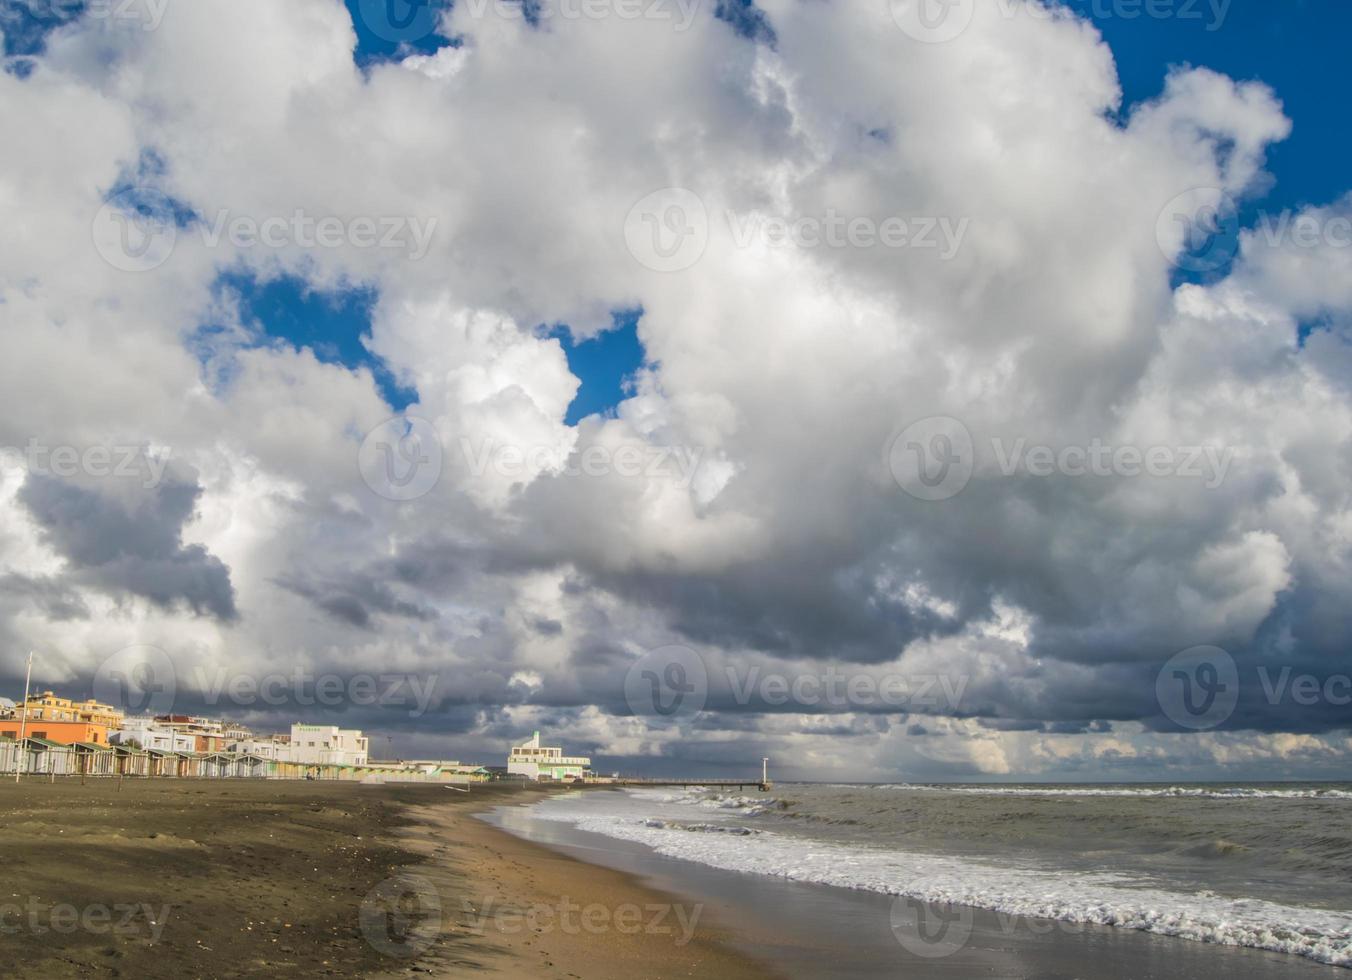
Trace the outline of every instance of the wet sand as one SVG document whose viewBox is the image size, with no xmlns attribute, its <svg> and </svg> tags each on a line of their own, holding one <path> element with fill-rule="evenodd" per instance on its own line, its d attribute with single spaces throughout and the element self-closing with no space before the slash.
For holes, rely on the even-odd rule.
<svg viewBox="0 0 1352 980">
<path fill-rule="evenodd" d="M 772 970 L 730 947 L 734 937 L 717 922 L 705 903 L 647 887 L 631 874 L 578 860 L 507 833 L 476 817 L 493 802 L 481 797 L 480 806 L 422 806 L 409 809 L 416 823 L 397 832 L 403 845 L 426 860 L 407 869 L 409 887 L 442 897 L 442 934 L 416 961 L 418 969 L 437 977 L 462 977 L 479 970 L 493 976 L 622 980 L 640 978 L 713 977 L 740 980 L 776 976 Z M 410 952 L 427 939 L 414 932 Z M 396 969 L 379 976 L 400 976 Z"/>
<path fill-rule="evenodd" d="M 348 783 L 191 780 L 91 781 L 87 783 L 0 782 L 0 976 L 41 980 L 69 977 L 241 977 L 471 976 L 606 978 L 716 976 L 738 979 L 771 975 L 753 960 L 723 944 L 728 935 L 695 903 L 669 897 L 618 871 L 583 864 L 490 827 L 471 815 L 496 803 L 534 799 L 541 790 L 476 788 L 468 795 L 439 786 L 362 786 Z"/>
</svg>

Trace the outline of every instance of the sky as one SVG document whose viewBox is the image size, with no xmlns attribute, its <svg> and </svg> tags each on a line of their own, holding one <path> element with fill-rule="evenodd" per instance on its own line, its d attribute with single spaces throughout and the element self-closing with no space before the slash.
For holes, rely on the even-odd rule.
<svg viewBox="0 0 1352 980">
<path fill-rule="evenodd" d="M 267 732 L 299 720 L 364 728 L 377 753 L 495 762 L 537 728 L 606 771 L 729 775 L 771 766 L 780 777 L 877 780 L 1230 780 L 1344 777 L 1351 742 L 1352 358 L 1352 206 L 1336 59 L 1352 14 L 1336 0 L 877 1 L 463 0 L 0 1 L 3 39 L 0 282 L 0 696 L 18 697 L 30 648 L 42 689 L 235 719 Z"/>
</svg>

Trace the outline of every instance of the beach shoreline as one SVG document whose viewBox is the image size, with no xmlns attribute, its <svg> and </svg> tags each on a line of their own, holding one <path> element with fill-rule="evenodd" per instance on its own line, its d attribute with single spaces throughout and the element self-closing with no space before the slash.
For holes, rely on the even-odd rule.
<svg viewBox="0 0 1352 980">
<path fill-rule="evenodd" d="M 1298 956 L 1235 945 L 1199 941 L 1129 928 L 1005 914 L 982 908 L 916 901 L 873 891 L 724 868 L 659 853 L 646 844 L 585 831 L 566 821 L 542 819 L 525 807 L 499 808 L 490 818 L 510 832 L 582 860 L 624 870 L 652 887 L 708 903 L 731 931 L 733 944 L 796 980 L 867 978 L 883 972 L 893 977 L 963 980 L 970 977 L 1094 978 L 1100 980 L 1189 977 L 1207 980 L 1241 976 L 1249 980 L 1284 980 L 1289 977 L 1334 980 L 1349 976 L 1347 969 Z"/>
<path fill-rule="evenodd" d="M 962 946 L 936 958 L 909 939 L 890 896 L 710 867 L 536 817 L 530 805 L 574 789 L 474 785 L 467 794 L 442 785 L 363 786 L 352 783 L 172 780 L 104 782 L 0 784 L 0 847 L 8 886 L 0 891 L 0 975 L 19 978 L 110 977 L 464 977 L 613 978 L 711 976 L 726 978 L 924 977 L 1275 978 L 1295 975 L 1341 979 L 1347 971 L 1288 956 L 1099 926 L 1073 928 L 1046 919 L 1009 922 L 989 912 L 951 907 L 936 912 L 970 925 Z M 581 790 L 601 805 L 610 789 Z"/>
<path fill-rule="evenodd" d="M 702 905 L 646 887 L 631 875 L 574 859 L 515 837 L 476 817 L 493 807 L 542 799 L 548 789 L 475 785 L 468 794 L 440 785 L 365 785 L 331 782 L 187 780 L 59 782 L 27 781 L 0 785 L 0 847 L 6 873 L 0 893 L 0 976 L 41 980 L 69 977 L 328 977 L 459 976 L 628 978 L 715 975 L 736 980 L 774 976 L 770 969 L 729 947 L 729 934 Z"/>
<path fill-rule="evenodd" d="M 516 792 L 455 806 L 432 803 L 408 808 L 413 822 L 397 830 L 399 842 L 424 861 L 408 868 L 406 886 L 442 897 L 442 930 L 416 958 L 418 969 L 435 977 L 463 977 L 468 970 L 504 977 L 612 978 L 710 976 L 740 980 L 778 976 L 771 967 L 731 948 L 735 937 L 703 903 L 649 887 L 635 875 L 574 857 L 514 835 L 479 818 L 489 810 L 525 803 Z M 377 976 L 400 976 L 399 968 Z"/>
</svg>

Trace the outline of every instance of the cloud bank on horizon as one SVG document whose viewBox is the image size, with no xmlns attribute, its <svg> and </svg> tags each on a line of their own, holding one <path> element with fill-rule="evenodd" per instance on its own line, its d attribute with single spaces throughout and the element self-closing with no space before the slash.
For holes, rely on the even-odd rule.
<svg viewBox="0 0 1352 980">
<path fill-rule="evenodd" d="M 538 727 L 616 766 L 750 767 L 767 754 L 792 770 L 853 778 L 1311 776 L 1337 773 L 1348 751 L 1352 529 L 1352 198 L 1240 228 L 1235 214 L 1267 188 L 1266 154 L 1292 130 L 1277 91 L 1201 68 L 1175 68 L 1158 98 L 1125 108 L 1112 50 L 1083 18 L 1018 0 L 958 4 L 958 25 L 916 20 L 908 2 L 606 5 L 466 3 L 412 9 L 431 26 L 379 19 L 399 5 L 317 0 L 141 3 L 70 9 L 8 51 L 0 89 L 0 431 L 0 671 L 11 692 L 27 648 L 41 650 L 42 684 L 86 693 L 101 662 L 134 644 L 167 652 L 182 707 L 288 724 L 297 706 L 220 695 L 221 679 L 286 674 L 436 677 L 426 713 L 341 699 L 332 715 L 395 737 L 406 752 L 496 759 L 507 740 Z M 302 295 L 373 297 L 359 358 L 279 335 L 242 297 L 237 282 L 289 284 Z M 609 331 L 621 311 L 636 311 L 645 360 L 612 412 L 565 422 L 580 385 L 561 341 Z M 672 646 L 694 651 L 676 679 L 698 672 L 703 711 L 636 717 L 625 684 L 640 659 Z M 1219 722 L 1190 726 L 1159 692 L 1170 658 L 1200 645 L 1225 651 L 1183 696 L 1229 699 Z M 391 57 L 358 59 L 355 19 L 398 48 Z M 33 26 L 6 7 L 6 42 Z M 393 406 L 383 374 L 411 397 Z"/>
</svg>

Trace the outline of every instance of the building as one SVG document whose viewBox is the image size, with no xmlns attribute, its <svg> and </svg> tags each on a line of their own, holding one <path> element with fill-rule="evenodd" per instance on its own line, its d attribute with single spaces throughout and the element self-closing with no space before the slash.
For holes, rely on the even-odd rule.
<svg viewBox="0 0 1352 980">
<path fill-rule="evenodd" d="M 368 760 L 368 740 L 360 730 L 345 730 L 332 726 L 292 724 L 290 735 L 290 745 L 284 761 L 302 764 L 364 766 Z"/>
<path fill-rule="evenodd" d="M 18 739 L 22 728 L 28 737 L 69 745 L 81 742 L 99 745 L 109 745 L 109 732 L 107 727 L 77 720 L 61 720 L 35 719 L 30 716 L 25 723 L 22 718 L 0 720 L 0 736 L 7 736 Z"/>
<path fill-rule="evenodd" d="M 397 764 L 408 769 L 431 774 L 439 774 L 464 777 L 469 777 L 473 780 L 484 781 L 489 778 L 489 771 L 485 767 L 475 764 L 465 764 L 458 761 L 428 760 L 407 760 Z"/>
<path fill-rule="evenodd" d="M 507 770 L 509 774 L 521 775 L 533 780 L 558 780 L 581 779 L 590 773 L 590 757 L 564 757 L 562 747 L 545 747 L 540 744 L 540 733 L 536 730 L 530 740 L 519 746 L 513 747 L 509 756 Z"/>
<path fill-rule="evenodd" d="M 57 696 L 50 690 L 39 694 L 31 695 L 26 702 L 13 709 L 15 717 L 22 717 L 25 713 L 30 722 L 35 720 L 47 722 L 81 722 L 109 729 L 119 729 L 123 719 L 123 713 L 118 709 L 91 699 L 81 702 Z"/>
<path fill-rule="evenodd" d="M 272 761 L 289 761 L 289 745 L 275 738 L 248 737 L 227 743 L 226 752 L 234 754 L 245 754 Z"/>
<path fill-rule="evenodd" d="M 206 718 L 182 715 L 162 715 L 154 719 L 157 726 L 192 736 L 194 741 L 193 751 L 200 753 L 220 752 L 225 750 L 226 738 L 221 721 Z"/>
<path fill-rule="evenodd" d="M 227 743 L 243 741 L 249 740 L 253 738 L 253 732 L 248 727 L 238 723 L 226 721 L 222 723 L 222 733 Z"/>
<path fill-rule="evenodd" d="M 17 715 L 26 715 L 29 720 L 64 722 L 74 722 L 79 720 L 75 709 L 71 700 L 59 697 L 49 690 L 40 694 L 33 694 L 16 708 Z"/>
<path fill-rule="evenodd" d="M 123 711 L 115 707 L 97 702 L 93 698 L 73 704 L 78 714 L 78 720 L 97 725 L 101 725 L 110 730 L 115 730 L 121 726 L 124 718 Z"/>
<path fill-rule="evenodd" d="M 146 750 L 186 753 L 196 752 L 196 738 L 191 734 L 179 731 L 164 725 L 149 717 L 131 717 L 125 719 L 120 729 L 110 734 L 110 744 L 128 746 L 133 745 Z"/>
</svg>

